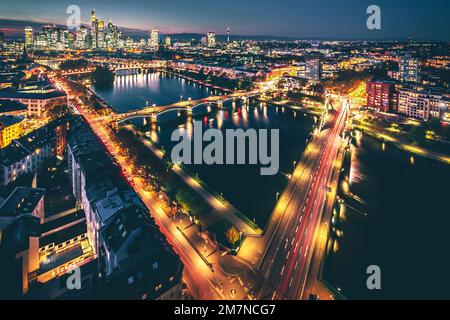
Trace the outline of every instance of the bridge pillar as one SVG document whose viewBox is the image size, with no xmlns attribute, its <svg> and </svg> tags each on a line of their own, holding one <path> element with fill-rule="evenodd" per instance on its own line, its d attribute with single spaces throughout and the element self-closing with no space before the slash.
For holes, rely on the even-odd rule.
<svg viewBox="0 0 450 320">
<path fill-rule="evenodd" d="M 189 105 L 186 109 L 187 115 L 190 115 L 188 116 L 192 115 L 192 107 L 190 106 Z"/>
<path fill-rule="evenodd" d="M 221 109 L 223 108 L 223 102 L 224 101 L 220 100 L 218 102 L 218 108 Z"/>
<path fill-rule="evenodd" d="M 151 120 L 152 125 L 154 122 L 156 125 L 157 121 L 157 114 L 155 113 L 153 113 L 150 118 Z"/>
</svg>

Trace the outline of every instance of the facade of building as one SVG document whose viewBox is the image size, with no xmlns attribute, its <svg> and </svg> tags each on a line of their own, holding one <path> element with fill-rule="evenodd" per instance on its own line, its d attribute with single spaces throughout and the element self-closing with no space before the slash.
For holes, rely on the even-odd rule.
<svg viewBox="0 0 450 320">
<path fill-rule="evenodd" d="M 322 63 L 320 58 L 316 57 L 307 57 L 305 60 L 305 78 L 309 80 L 314 82 L 318 82 L 321 80 L 322 68 Z"/>
<path fill-rule="evenodd" d="M 450 109 L 450 101 L 447 96 L 442 93 L 439 93 L 427 91 L 422 91 L 410 89 L 400 89 L 398 97 L 398 113 L 406 116 L 424 120 L 428 120 L 431 118 L 442 118 L 442 116 L 446 111 Z"/>
<path fill-rule="evenodd" d="M 19 299 L 29 292 L 29 278 L 39 270 L 39 249 L 40 223 L 38 218 L 29 213 L 17 216 L 0 216 L 0 251 L 1 270 L 0 275 L 0 299 Z"/>
<path fill-rule="evenodd" d="M 39 248 L 40 226 L 44 219 L 44 198 L 45 190 L 36 188 L 26 187 L 16 187 L 0 205 L 0 259 L 2 266 L 0 276 L 0 297 L 11 298 L 18 299 L 29 292 L 31 280 L 39 269 Z"/>
<path fill-rule="evenodd" d="M 18 139 L 14 140 L 6 147 L 0 150 L 0 185 L 7 185 L 15 180 L 20 176 L 27 173 L 36 173 L 42 166 L 46 160 L 56 155 L 58 148 L 65 148 L 65 143 L 64 130 L 60 128 L 67 125 L 68 119 L 61 118 L 50 123 Z"/>
<path fill-rule="evenodd" d="M 27 106 L 17 101 L 7 100 L 0 100 L 0 115 L 16 115 L 14 116 L 22 115 L 26 115 L 27 111 Z"/>
<path fill-rule="evenodd" d="M 171 47 L 172 45 L 172 40 L 170 36 L 168 34 L 165 38 L 165 46 L 167 47 Z"/>
<path fill-rule="evenodd" d="M 159 31 L 157 30 L 151 30 L 149 45 L 152 50 L 157 50 L 159 46 Z"/>
<path fill-rule="evenodd" d="M 56 90 L 40 93 L 34 93 L 23 91 L 0 91 L 0 100 L 9 100 L 21 102 L 27 106 L 29 116 L 42 117 L 46 116 L 48 110 L 56 106 L 67 105 L 68 99 L 66 93 Z"/>
<path fill-rule="evenodd" d="M 44 201 L 45 189 L 26 187 L 17 187 L 0 205 L 0 217 L 13 216 L 19 216 L 25 214 L 30 214 L 38 218 L 39 218 L 40 223 L 44 223 Z"/>
<path fill-rule="evenodd" d="M 3 115 L 5 116 L 0 116 L 0 148 L 3 148 L 9 145 L 14 139 L 18 139 L 22 134 L 21 122 L 25 119 L 23 118 L 25 117 L 19 116 Z"/>
<path fill-rule="evenodd" d="M 88 29 L 84 26 L 80 26 L 77 30 L 75 43 L 76 41 L 76 47 L 79 49 L 87 49 L 88 47 L 87 39 L 88 35 Z"/>
<path fill-rule="evenodd" d="M 92 130 L 83 120 L 79 118 L 71 127 L 68 145 L 69 174 L 71 178 L 74 196 L 86 215 L 87 236 L 98 261 L 102 289 L 101 293 L 103 298 L 122 299 L 180 299 L 181 289 L 181 275 L 183 267 L 181 262 L 157 227 L 148 210 L 122 175 L 119 167 L 109 155 L 104 146 L 100 143 Z"/>
<path fill-rule="evenodd" d="M 389 112 L 396 113 L 398 105 L 398 97 L 395 91 L 395 85 L 389 82 L 375 81 L 370 81 L 366 83 L 367 103 L 367 107 L 376 109 L 383 112 Z"/>
<path fill-rule="evenodd" d="M 33 29 L 30 27 L 26 27 L 25 30 L 25 45 L 27 49 L 33 48 L 34 44 L 34 38 Z"/>
<path fill-rule="evenodd" d="M 404 82 L 418 82 L 419 80 L 419 60 L 408 55 L 399 58 L 399 74 L 398 72 L 399 81 Z"/>
<path fill-rule="evenodd" d="M 213 32 L 208 32 L 206 38 L 206 43 L 209 48 L 212 48 L 216 46 L 216 34 Z"/>
</svg>

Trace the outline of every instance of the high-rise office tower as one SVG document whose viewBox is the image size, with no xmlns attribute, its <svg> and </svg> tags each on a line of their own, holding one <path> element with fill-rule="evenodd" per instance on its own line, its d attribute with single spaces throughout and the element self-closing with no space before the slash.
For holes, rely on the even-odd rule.
<svg viewBox="0 0 450 320">
<path fill-rule="evenodd" d="M 118 47 L 119 41 L 121 35 L 119 30 L 117 26 L 113 24 L 111 20 L 110 21 L 108 25 L 107 45 L 107 47 L 113 49 Z"/>
<path fill-rule="evenodd" d="M 0 51 L 4 50 L 3 49 L 4 35 L 4 34 L 1 30 L 0 32 Z"/>
<path fill-rule="evenodd" d="M 104 48 L 106 47 L 105 42 L 105 22 L 102 20 L 98 20 L 98 40 L 97 38 L 98 44 L 98 48 Z"/>
<path fill-rule="evenodd" d="M 399 59 L 399 80 L 402 82 L 418 82 L 419 80 L 419 60 L 416 58 L 414 58 L 409 55 L 405 55 Z"/>
<path fill-rule="evenodd" d="M 79 49 L 87 49 L 87 42 L 88 30 L 85 26 L 81 26 L 77 29 L 76 36 L 76 47 Z"/>
<path fill-rule="evenodd" d="M 207 46 L 211 48 L 211 47 L 215 47 L 216 43 L 216 34 L 213 32 L 208 32 L 207 35 Z"/>
<path fill-rule="evenodd" d="M 172 43 L 171 38 L 169 35 L 166 35 L 165 40 L 165 44 L 167 47 L 171 47 Z"/>
<path fill-rule="evenodd" d="M 227 41 L 229 44 L 230 40 L 230 27 L 227 27 Z"/>
<path fill-rule="evenodd" d="M 25 45 L 27 49 L 31 49 L 33 46 L 34 40 L 33 33 L 33 29 L 30 27 L 26 27 L 25 30 Z"/>
<path fill-rule="evenodd" d="M 150 39 L 150 45 L 151 49 L 156 50 L 158 49 L 159 45 L 159 31 L 157 30 L 151 30 Z"/>
<path fill-rule="evenodd" d="M 58 27 L 58 35 L 59 37 L 57 41 L 57 50 L 64 50 L 69 47 L 68 41 L 69 43 L 69 31 L 66 29 L 59 29 Z"/>
<path fill-rule="evenodd" d="M 98 49 L 98 34 L 99 24 L 96 15 L 95 10 L 92 10 L 91 15 L 91 24 L 92 22 L 91 28 L 92 44 L 92 48 L 94 49 Z"/>
</svg>

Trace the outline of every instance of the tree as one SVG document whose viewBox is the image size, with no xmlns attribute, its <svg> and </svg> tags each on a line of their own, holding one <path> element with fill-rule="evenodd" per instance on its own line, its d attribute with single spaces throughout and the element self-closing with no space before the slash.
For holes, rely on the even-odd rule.
<svg viewBox="0 0 450 320">
<path fill-rule="evenodd" d="M 112 87 L 114 82 L 114 78 L 115 76 L 113 72 L 106 67 L 102 66 L 98 66 L 92 74 L 91 76 L 94 84 L 96 88 L 103 89 L 107 89 Z"/>
<path fill-rule="evenodd" d="M 226 232 L 225 234 L 227 239 L 231 245 L 235 246 L 235 244 L 239 241 L 240 235 L 239 233 L 234 226 L 231 226 Z"/>
<path fill-rule="evenodd" d="M 49 108 L 48 114 L 51 120 L 54 120 L 62 117 L 68 113 L 68 109 L 67 106 L 62 105 L 59 105 L 55 106 L 50 109 Z"/>
<path fill-rule="evenodd" d="M 60 69 L 65 70 L 69 70 L 82 69 L 87 67 L 88 65 L 88 61 L 84 59 L 79 59 L 75 60 L 69 60 L 65 61 L 60 64 Z"/>
</svg>

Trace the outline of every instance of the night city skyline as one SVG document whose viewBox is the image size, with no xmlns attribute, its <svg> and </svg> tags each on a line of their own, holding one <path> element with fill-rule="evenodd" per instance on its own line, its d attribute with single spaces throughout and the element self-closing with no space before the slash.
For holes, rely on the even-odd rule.
<svg viewBox="0 0 450 320">
<path fill-rule="evenodd" d="M 365 27 L 366 15 L 365 10 L 373 2 L 365 0 L 354 0 L 343 3 L 337 2 L 305 0 L 301 1 L 289 0 L 280 1 L 275 4 L 270 1 L 243 1 L 238 4 L 202 0 L 191 3 L 184 1 L 138 1 L 130 8 L 122 1 L 81 1 L 76 3 L 81 9 L 83 23 L 89 23 L 90 10 L 95 9 L 107 22 L 111 17 L 114 23 L 121 27 L 140 32 L 158 28 L 162 34 L 186 33 L 203 33 L 211 31 L 224 35 L 228 26 L 234 35 L 290 37 L 296 39 L 302 38 L 364 40 L 398 40 L 412 38 L 419 40 L 435 40 L 448 41 L 450 37 L 450 27 L 448 23 L 449 2 L 444 0 L 428 2 L 418 0 L 410 1 L 379 1 L 375 4 L 380 6 L 383 15 L 382 30 L 370 31 Z M 7 36 L 17 36 L 26 23 L 31 21 L 39 25 L 52 23 L 65 24 L 66 16 L 65 11 L 68 5 L 75 4 L 70 1 L 60 1 L 56 4 L 43 0 L 37 1 L 20 1 L 0 3 L 0 29 L 3 29 Z M 264 14 L 270 11 L 270 16 Z"/>
<path fill-rule="evenodd" d="M 243 0 L 239 1 L 185 0 L 77 0 L 0 1 L 0 300 L 143 300 L 144 317 L 176 319 L 243 317 L 254 316 L 261 320 L 303 317 L 308 306 L 316 312 L 331 309 L 333 320 L 340 312 L 334 308 L 344 301 L 425 300 L 450 300 L 449 212 L 450 148 L 450 0 L 411 1 L 401 0 Z M 122 310 L 130 316 L 138 315 L 137 304 L 130 309 L 117 304 L 96 309 Z M 64 315 L 72 311 L 55 312 L 45 306 L 41 313 Z M 305 301 L 329 301 L 333 307 L 311 303 Z M 78 308 L 74 314 L 80 317 L 85 308 Z"/>
</svg>

